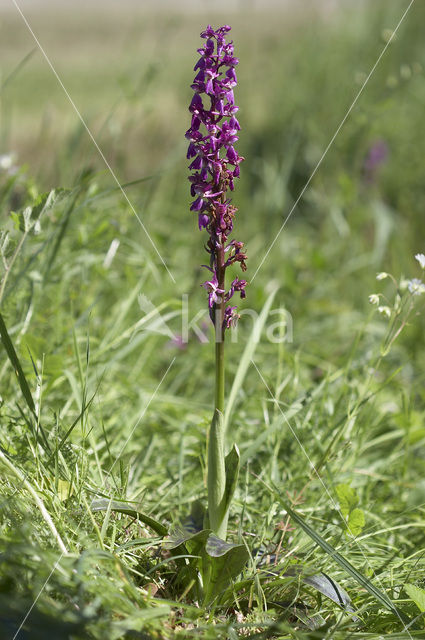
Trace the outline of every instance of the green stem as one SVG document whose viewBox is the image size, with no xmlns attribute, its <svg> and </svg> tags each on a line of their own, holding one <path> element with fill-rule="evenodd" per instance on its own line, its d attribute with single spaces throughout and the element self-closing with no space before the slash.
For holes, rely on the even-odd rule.
<svg viewBox="0 0 425 640">
<path fill-rule="evenodd" d="M 224 413 L 224 383 L 225 379 L 224 360 L 224 340 L 219 341 L 221 342 L 216 342 L 215 349 L 216 358 L 215 363 L 215 410 L 218 410 L 222 413 Z"/>
<path fill-rule="evenodd" d="M 208 493 L 208 511 L 210 527 L 218 537 L 225 539 L 227 528 L 226 487 L 226 480 L 224 446 L 224 427 L 223 423 L 225 378 L 224 353 L 224 316 L 225 302 L 224 296 L 215 304 L 215 352 L 216 356 L 215 367 L 215 399 L 214 414 L 210 429 L 208 445 L 208 475 L 207 479 Z M 224 249 L 218 249 L 217 254 L 217 277 L 219 289 L 225 290 Z"/>
</svg>

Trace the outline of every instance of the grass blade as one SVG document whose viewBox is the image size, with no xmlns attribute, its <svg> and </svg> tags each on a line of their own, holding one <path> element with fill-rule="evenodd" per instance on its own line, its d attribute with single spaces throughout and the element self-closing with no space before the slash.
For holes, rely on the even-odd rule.
<svg viewBox="0 0 425 640">
<path fill-rule="evenodd" d="M 35 406 L 30 389 L 18 357 L 7 330 L 2 314 L 0 312 L 0 332 L 1 340 L 17 377 L 19 385 L 25 400 L 31 412 L 36 416 Z"/>
<path fill-rule="evenodd" d="M 265 485 L 275 496 L 283 506 L 289 515 L 304 531 L 307 535 L 331 557 L 337 562 L 341 568 L 345 571 L 359 584 L 387 609 L 397 616 L 402 622 L 406 623 L 410 622 L 404 614 L 397 608 L 386 594 L 381 591 L 369 580 L 357 571 L 350 562 L 346 559 L 327 542 L 295 511 L 283 500 L 276 487 L 272 488 L 267 485 Z"/>
<path fill-rule="evenodd" d="M 274 288 L 266 301 L 259 316 L 254 322 L 251 334 L 248 340 L 240 361 L 226 405 L 224 417 L 224 434 L 226 433 L 237 395 L 243 383 L 247 371 L 255 352 L 263 328 L 268 316 L 273 301 L 278 289 Z"/>
</svg>

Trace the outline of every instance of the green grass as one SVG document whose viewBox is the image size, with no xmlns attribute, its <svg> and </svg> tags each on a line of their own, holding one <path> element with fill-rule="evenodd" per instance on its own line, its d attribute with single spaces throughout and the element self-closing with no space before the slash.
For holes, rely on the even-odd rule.
<svg viewBox="0 0 425 640">
<path fill-rule="evenodd" d="M 173 332 L 181 332 L 182 295 L 187 295 L 190 319 L 206 307 L 202 288 L 203 239 L 190 212 L 184 139 L 198 34 L 207 22 L 231 24 L 240 62 L 237 102 L 240 106 L 242 174 L 233 199 L 239 210 L 235 236 L 247 243 L 251 278 L 346 112 L 407 4 L 390 0 L 342 10 L 327 20 L 316 12 L 167 15 L 132 11 L 28 13 L 29 21 L 120 182 L 159 251 L 175 281 L 169 275 L 39 51 L 27 57 L 35 45 L 20 18 L 11 11 L 1 15 L 0 153 L 16 152 L 17 174 L 0 173 L 1 243 L 5 239 L 0 310 L 3 320 L 0 368 L 0 636 L 5 639 L 126 638 L 396 638 L 423 637 L 424 618 L 411 585 L 424 589 L 425 489 L 424 318 L 414 314 L 386 357 L 379 357 L 389 324 L 367 301 L 370 293 L 383 292 L 392 300 L 392 283 L 376 281 L 376 272 L 387 271 L 398 277 L 421 277 L 414 253 L 425 252 L 423 217 L 425 198 L 423 183 L 424 8 L 416 2 L 249 289 L 245 307 L 263 313 L 265 324 L 257 345 L 251 319 L 243 316 L 236 342 L 227 346 L 228 449 L 235 440 L 241 452 L 241 472 L 229 523 L 229 540 L 246 544 L 252 556 L 235 585 L 229 585 L 217 607 L 205 611 L 186 590 L 179 566 L 145 516 L 172 528 L 186 518 L 195 499 L 206 500 L 206 437 L 214 394 L 213 345 L 200 343 L 193 331 L 186 349 L 177 349 L 140 307 L 140 295 L 157 306 Z M 266 336 L 277 317 L 266 313 L 287 308 L 293 319 L 293 342 L 274 345 Z M 41 214 L 40 229 L 23 229 L 22 211 L 50 189 L 58 189 L 54 202 Z M 349 595 L 354 615 L 317 589 L 311 576 L 324 572 Z M 390 152 L 372 184 L 365 180 L 363 164 L 371 145 L 382 138 Z M 362 511 L 365 523 L 354 536 L 347 531 L 347 520 L 355 508 Z M 113 241 L 120 242 L 111 264 L 104 260 Z M 111 501 L 129 502 L 134 514 L 115 508 Z M 315 618 L 317 628 L 309 631 L 305 615 Z M 89 508 L 104 498 L 104 510 Z"/>
</svg>

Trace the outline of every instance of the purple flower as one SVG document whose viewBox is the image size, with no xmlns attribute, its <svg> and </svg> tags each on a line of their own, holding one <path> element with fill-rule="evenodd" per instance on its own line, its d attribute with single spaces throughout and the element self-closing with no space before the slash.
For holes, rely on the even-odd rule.
<svg viewBox="0 0 425 640">
<path fill-rule="evenodd" d="M 209 296 L 209 307 L 212 308 L 215 303 L 219 300 L 218 294 L 224 293 L 224 290 L 219 288 L 219 285 L 216 274 L 214 271 L 213 278 L 209 281 L 207 281 L 201 284 L 208 292 Z"/>
<path fill-rule="evenodd" d="M 235 327 L 240 316 L 239 315 L 236 310 L 237 310 L 237 306 L 230 307 L 230 306 L 225 308 L 224 317 L 225 328 Z"/>
<path fill-rule="evenodd" d="M 377 170 L 387 160 L 389 153 L 389 149 L 387 143 L 382 140 L 376 140 L 370 148 L 364 163 L 364 172 L 366 181 L 370 183 L 374 181 Z"/>
<path fill-rule="evenodd" d="M 215 30 L 209 25 L 200 35 L 206 42 L 198 51 L 200 58 L 194 68 L 196 74 L 191 87 L 194 93 L 188 109 L 192 115 L 190 127 L 186 133 L 189 144 L 186 158 L 194 160 L 189 164 L 192 201 L 190 209 L 198 214 L 198 229 L 206 229 L 209 236 L 206 247 L 210 257 L 211 280 L 202 283 L 208 292 L 211 319 L 219 318 L 223 330 L 237 322 L 236 307 L 225 307 L 225 303 L 237 292 L 244 298 L 246 281 L 235 278 L 227 292 L 225 285 L 225 273 L 228 266 L 238 262 L 244 272 L 246 256 L 242 242 L 228 241 L 233 228 L 234 216 L 237 211 L 226 194 L 234 189 L 234 180 L 240 177 L 240 164 L 243 160 L 235 148 L 239 137 L 240 125 L 235 115 L 239 109 L 234 100 L 234 89 L 238 83 L 235 68 L 238 64 L 232 41 L 226 42 L 226 36 L 232 27 L 225 25 Z"/>
</svg>

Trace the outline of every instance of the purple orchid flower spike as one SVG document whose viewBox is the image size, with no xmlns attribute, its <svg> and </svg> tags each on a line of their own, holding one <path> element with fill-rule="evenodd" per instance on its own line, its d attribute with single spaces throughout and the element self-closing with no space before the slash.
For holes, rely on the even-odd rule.
<svg viewBox="0 0 425 640">
<path fill-rule="evenodd" d="M 224 26 L 215 30 L 209 25 L 200 35 L 206 42 L 198 51 L 200 58 L 194 68 L 196 74 L 191 88 L 194 92 L 189 108 L 191 115 L 191 125 L 185 135 L 189 142 L 187 157 L 190 161 L 190 191 L 193 199 L 190 208 L 197 216 L 199 229 L 207 231 L 206 249 L 209 254 L 209 264 L 201 265 L 209 271 L 208 279 L 202 285 L 208 293 L 209 314 L 215 328 L 215 386 L 214 413 L 209 431 L 207 472 L 208 506 L 206 522 L 215 535 L 225 540 L 231 497 L 239 469 L 239 453 L 235 444 L 226 458 L 224 445 L 225 437 L 224 407 L 225 401 L 225 331 L 236 324 L 239 318 L 236 307 L 228 304 L 236 292 L 244 299 L 247 281 L 233 276 L 230 286 L 226 286 L 226 269 L 239 262 L 241 270 L 246 271 L 244 243 L 230 239 L 237 210 L 229 196 L 234 188 L 234 180 L 240 176 L 240 165 L 243 160 L 236 149 L 240 128 L 236 115 L 238 108 L 235 104 L 234 89 L 237 83 L 235 68 L 238 63 L 232 41 L 225 41 L 231 26 Z"/>
<path fill-rule="evenodd" d="M 232 41 L 226 42 L 226 36 L 231 28 L 227 25 L 214 30 L 209 24 L 200 37 L 206 40 L 204 46 L 198 49 L 200 57 L 194 68 L 196 75 L 191 86 L 194 92 L 189 108 L 192 115 L 191 125 L 185 135 L 189 142 L 187 158 L 191 160 L 189 168 L 192 173 L 189 178 L 193 200 L 190 209 L 198 215 L 199 230 L 206 229 L 209 236 L 206 247 L 210 257 L 211 279 L 202 284 L 208 293 L 210 316 L 216 328 L 216 340 L 223 341 L 225 329 L 235 325 L 239 317 L 234 306 L 225 306 L 236 292 L 245 297 L 246 280 L 234 279 L 228 291 L 225 285 L 225 272 L 228 267 L 238 262 L 244 272 L 246 256 L 243 250 L 244 244 L 233 240 L 229 241 L 236 210 L 226 192 L 234 190 L 234 180 L 240 176 L 240 164 L 243 160 L 235 148 L 239 135 L 240 125 L 235 115 L 238 110 L 234 100 L 234 89 L 237 83 L 235 68 L 238 63 Z"/>
</svg>

